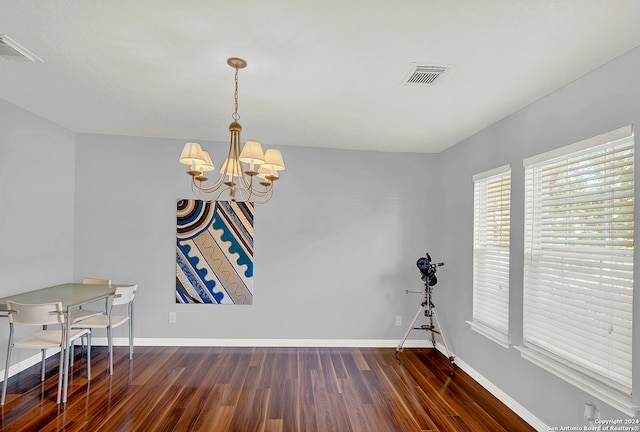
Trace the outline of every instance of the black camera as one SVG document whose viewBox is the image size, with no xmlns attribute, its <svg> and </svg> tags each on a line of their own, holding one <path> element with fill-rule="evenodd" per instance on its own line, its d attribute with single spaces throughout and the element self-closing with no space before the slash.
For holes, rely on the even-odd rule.
<svg viewBox="0 0 640 432">
<path fill-rule="evenodd" d="M 426 257 L 421 257 L 418 259 L 416 264 L 421 273 L 421 280 L 431 286 L 437 285 L 436 269 L 438 266 L 442 266 L 445 263 L 433 263 L 429 254 L 430 253 L 426 253 Z"/>
</svg>

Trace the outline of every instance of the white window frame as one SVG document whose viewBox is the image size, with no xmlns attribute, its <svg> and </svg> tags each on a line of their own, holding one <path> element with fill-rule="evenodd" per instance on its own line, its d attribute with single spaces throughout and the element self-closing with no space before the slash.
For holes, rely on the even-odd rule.
<svg viewBox="0 0 640 432">
<path fill-rule="evenodd" d="M 473 252 L 473 319 L 467 322 L 473 330 L 506 348 L 510 348 L 509 334 L 509 286 L 511 175 L 510 165 L 505 165 L 473 176 L 474 188 L 474 229 Z"/>
<path fill-rule="evenodd" d="M 523 347 L 518 347 L 523 357 L 631 416 L 638 408 L 631 395 L 633 296 L 634 274 L 633 256 L 634 226 L 634 139 L 631 125 L 524 160 L 525 174 L 525 237 L 523 295 Z"/>
</svg>

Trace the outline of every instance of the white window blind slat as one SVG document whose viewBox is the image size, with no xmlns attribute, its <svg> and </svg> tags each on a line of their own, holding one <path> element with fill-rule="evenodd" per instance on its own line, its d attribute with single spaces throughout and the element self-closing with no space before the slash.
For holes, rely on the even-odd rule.
<svg viewBox="0 0 640 432">
<path fill-rule="evenodd" d="M 549 153 L 549 158 L 537 157 L 525 161 L 525 245 L 523 338 L 525 346 L 558 363 L 608 386 L 615 391 L 631 395 L 633 262 L 634 256 L 634 141 L 630 126 L 589 140 L 589 146 L 580 143 Z"/>
</svg>

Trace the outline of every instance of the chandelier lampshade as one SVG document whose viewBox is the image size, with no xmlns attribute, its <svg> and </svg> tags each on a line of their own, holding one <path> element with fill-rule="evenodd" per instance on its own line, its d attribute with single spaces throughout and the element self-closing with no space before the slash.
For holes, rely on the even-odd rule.
<svg viewBox="0 0 640 432">
<path fill-rule="evenodd" d="M 204 161 L 197 161 L 195 165 L 195 170 L 201 174 L 194 176 L 195 179 L 201 182 L 208 180 L 204 175 L 204 172 L 213 171 L 215 167 L 214 166 L 210 156 L 208 152 L 203 151 L 203 157 Z"/>
<path fill-rule="evenodd" d="M 275 149 L 268 149 L 265 155 L 265 161 L 263 165 L 267 168 L 272 168 L 278 171 L 286 169 L 285 168 L 284 162 L 280 151 Z"/>
</svg>

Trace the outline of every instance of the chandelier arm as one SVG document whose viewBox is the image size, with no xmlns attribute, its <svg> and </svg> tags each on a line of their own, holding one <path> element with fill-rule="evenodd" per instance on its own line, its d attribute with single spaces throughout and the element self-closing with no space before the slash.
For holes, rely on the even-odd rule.
<svg viewBox="0 0 640 432">
<path fill-rule="evenodd" d="M 233 171 L 234 177 L 242 177 L 244 174 L 240 160 L 240 140 L 241 142 L 240 136 L 240 132 L 238 132 L 236 140 L 233 147 L 233 159 L 234 157 Z M 239 170 L 239 172 L 236 171 Z"/>
<path fill-rule="evenodd" d="M 238 158 L 239 154 L 237 150 L 237 148 L 239 144 L 241 131 L 237 131 L 232 133 L 230 141 L 230 148 L 229 146 L 227 157 L 229 158 L 233 158 L 236 163 L 238 162 Z M 233 164 L 233 171 L 234 175 L 235 173 L 236 164 Z"/>
<path fill-rule="evenodd" d="M 244 189 L 248 190 L 252 189 L 252 184 L 253 176 L 249 176 L 244 171 L 241 176 L 241 180 L 242 186 Z"/>
<path fill-rule="evenodd" d="M 191 186 L 192 192 L 196 198 L 201 200 L 205 200 L 205 198 L 202 193 L 202 191 L 198 186 L 196 183 L 195 179 L 192 178 L 192 182 Z"/>
<path fill-rule="evenodd" d="M 212 200 L 215 201 L 217 201 L 221 196 L 224 192 L 229 190 L 229 188 L 223 188 L 222 190 L 221 188 L 213 198 Z"/>
<path fill-rule="evenodd" d="M 269 182 L 269 186 L 265 186 L 261 184 L 259 185 L 264 187 L 264 189 L 255 189 L 258 194 L 262 196 L 263 196 L 272 192 L 274 184 L 272 183 L 274 182 Z"/>
<path fill-rule="evenodd" d="M 191 187 L 192 192 L 197 198 L 201 198 L 200 194 L 197 188 L 198 187 L 194 188 L 195 184 L 195 180 L 193 176 L 192 178 Z"/>
<path fill-rule="evenodd" d="M 248 190 L 249 189 L 251 193 L 255 196 L 261 197 L 266 195 L 267 194 L 272 190 L 273 186 L 273 182 L 269 182 L 269 186 L 265 186 L 261 183 L 260 182 L 258 186 L 253 184 L 254 176 L 249 176 L 251 177 Z M 263 186 L 265 188 L 259 188 L 259 186 Z"/>
<path fill-rule="evenodd" d="M 242 193 L 247 195 L 245 197 L 243 194 L 244 201 L 250 201 L 256 204 L 263 204 L 268 202 L 272 198 L 273 194 L 273 187 L 272 183 L 269 188 L 262 190 L 257 190 L 253 189 L 249 190 L 242 190 Z M 257 199 L 252 199 L 253 196 Z"/>
<path fill-rule="evenodd" d="M 214 188 L 210 188 L 210 190 L 203 189 L 199 189 L 200 195 L 202 195 L 202 192 L 207 193 L 214 193 L 215 191 L 215 195 L 211 197 L 207 197 L 210 198 L 206 201 L 217 201 L 224 192 L 228 190 L 228 188 L 227 187 L 217 190 Z"/>
<path fill-rule="evenodd" d="M 200 184 L 196 183 L 199 182 L 193 178 L 192 179 L 192 189 L 194 185 L 199 191 L 206 193 L 212 193 L 222 185 L 224 181 L 224 175 L 220 175 L 218 179 L 215 184 L 209 186 L 203 185 L 201 181 Z"/>
<path fill-rule="evenodd" d="M 268 195 L 272 193 L 273 188 L 270 185 L 270 187 L 263 189 L 252 189 L 252 192 L 253 196 L 258 197 L 263 197 Z"/>
<path fill-rule="evenodd" d="M 248 180 L 245 176 L 244 181 L 246 182 L 249 195 L 247 199 L 250 200 L 252 195 L 253 196 L 260 196 L 260 191 L 253 188 L 253 176 L 246 176 L 250 178 Z"/>
<path fill-rule="evenodd" d="M 271 198 L 273 195 L 272 190 L 273 192 L 273 188 L 271 186 L 268 191 L 263 195 L 264 199 L 265 200 L 258 202 L 254 202 L 257 204 L 264 204 L 268 202 Z"/>
</svg>

